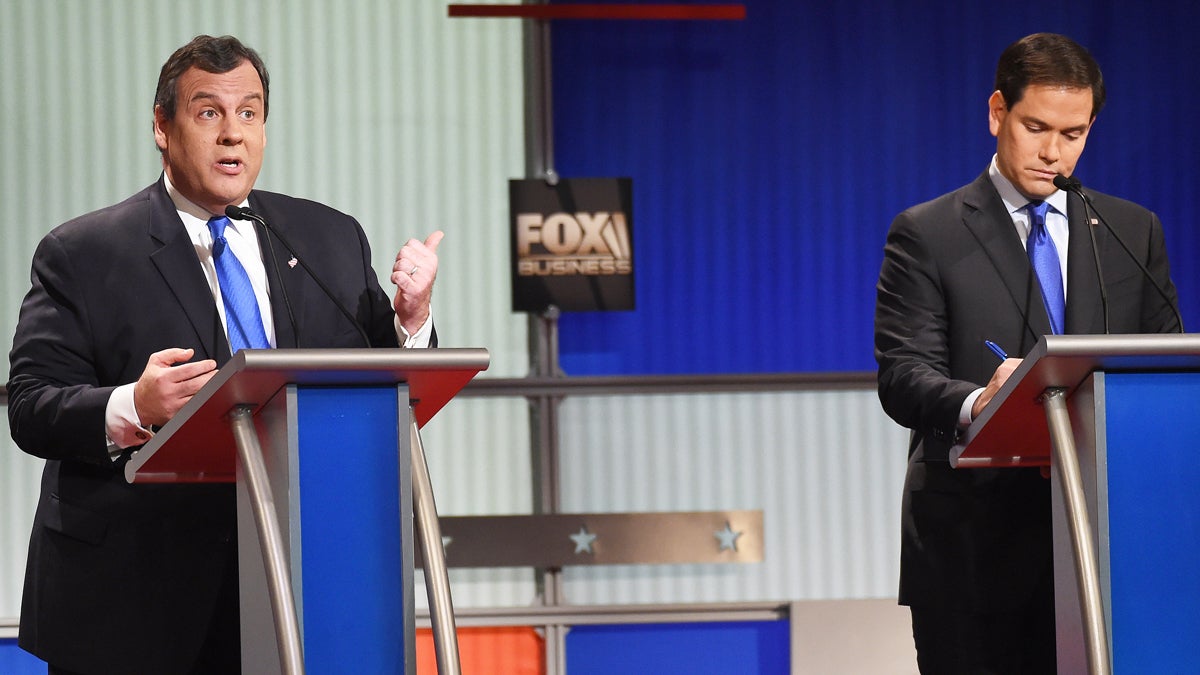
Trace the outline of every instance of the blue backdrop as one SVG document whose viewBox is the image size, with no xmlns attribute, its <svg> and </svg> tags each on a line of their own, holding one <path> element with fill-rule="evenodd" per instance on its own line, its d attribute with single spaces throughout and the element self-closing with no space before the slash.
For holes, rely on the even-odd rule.
<svg viewBox="0 0 1200 675">
<path fill-rule="evenodd" d="M 1187 326 L 1200 327 L 1199 236 L 1194 225 L 1200 142 L 1193 111 L 1200 109 L 1200 89 L 1194 83 L 1200 55 L 1193 29 L 1200 24 L 1200 11 L 1188 2 L 922 3 L 870 0 L 819 4 L 766 0 L 747 3 L 746 21 L 560 21 L 553 25 L 553 82 L 556 167 L 562 176 L 632 176 L 637 309 L 631 312 L 567 314 L 561 321 L 562 368 L 570 375 L 871 370 L 874 291 L 886 229 L 897 212 L 968 183 L 984 170 L 996 146 L 987 128 L 986 101 L 992 91 L 996 58 L 1007 44 L 1034 31 L 1067 33 L 1090 49 L 1103 68 L 1110 94 L 1076 172 L 1086 186 L 1135 200 L 1161 215 Z"/>
</svg>

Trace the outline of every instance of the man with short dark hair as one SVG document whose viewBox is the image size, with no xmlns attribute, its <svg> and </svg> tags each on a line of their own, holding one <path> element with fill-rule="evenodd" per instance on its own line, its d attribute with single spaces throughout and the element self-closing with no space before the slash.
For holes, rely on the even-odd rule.
<svg viewBox="0 0 1200 675">
<path fill-rule="evenodd" d="M 240 666 L 235 488 L 228 484 L 127 484 L 122 473 L 130 454 L 176 413 L 238 349 L 276 347 L 341 348 L 370 347 L 435 347 L 430 302 L 441 232 L 403 244 L 390 273 L 397 290 L 390 298 L 378 284 L 364 232 L 353 218 L 318 203 L 253 189 L 264 156 L 269 79 L 260 57 L 233 37 L 200 36 L 175 52 L 163 66 L 155 98 L 153 131 L 164 169 L 158 182 L 120 203 L 75 219 L 47 233 L 34 254 L 30 289 L 23 303 L 10 357 L 9 414 L 12 437 L 25 452 L 47 459 L 31 538 L 18 644 L 50 663 L 50 673 L 236 673 Z M 337 299 L 332 301 L 266 228 L 224 217 L 227 206 L 250 207 L 286 239 Z"/>
<path fill-rule="evenodd" d="M 1072 175 L 1106 94 L 1099 66 L 1085 49 L 1065 36 L 1041 33 L 1025 37 L 1009 46 L 999 58 L 995 88 L 988 101 L 989 129 L 997 140 L 996 155 L 981 176 L 962 188 L 899 214 L 889 229 L 877 290 L 875 334 L 879 395 L 886 413 L 912 431 L 903 499 L 900 603 L 911 607 L 919 665 L 923 673 L 1054 673 L 1056 666 L 1049 482 L 1038 469 L 952 469 L 948 455 L 957 435 L 981 412 L 1024 356 L 1045 333 L 1105 333 L 1105 318 L 1093 249 L 1080 200 L 1055 188 L 1054 177 Z M 1180 331 L 1161 224 L 1153 213 L 1133 203 L 1090 191 L 1096 206 L 1171 299 L 1164 299 L 1110 234 L 1098 228 L 1095 245 L 1108 297 L 1107 318 L 1110 333 L 1151 333 Z M 984 341 L 993 341 L 1014 357 L 999 362 Z"/>
</svg>

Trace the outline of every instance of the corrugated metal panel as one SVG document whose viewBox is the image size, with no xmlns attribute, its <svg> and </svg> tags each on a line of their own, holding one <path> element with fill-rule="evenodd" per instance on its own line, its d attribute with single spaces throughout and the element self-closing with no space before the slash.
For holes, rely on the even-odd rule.
<svg viewBox="0 0 1200 675">
<path fill-rule="evenodd" d="M 385 273 L 405 239 L 445 229 L 435 311 L 443 346 L 486 346 L 492 352 L 491 376 L 523 375 L 527 367 L 525 318 L 509 312 L 507 179 L 523 173 L 520 23 L 515 21 L 449 20 L 442 2 L 251 2 L 161 3 L 127 0 L 88 3 L 48 0 L 41 2 L 0 2 L 0 79 L 9 95 L 0 97 L 0 131 L 5 159 L 0 165 L 0 231 L 0 330 L 5 354 L 14 329 L 34 247 L 44 233 L 69 218 L 117 202 L 156 179 L 161 168 L 151 134 L 153 94 L 159 68 L 172 51 L 198 33 L 235 34 L 262 53 L 272 77 L 268 151 L 258 187 L 322 200 L 359 218 L 373 246 L 376 269 Z M 446 513 L 517 512 L 530 508 L 528 423 L 524 401 L 486 401 L 448 408 L 426 434 L 441 506 Z M 29 461 L 4 436 L 0 468 L 0 617 L 15 617 L 36 481 L 30 478 Z M 504 576 L 503 590 L 485 594 L 503 598 L 513 585 Z M 495 476 L 496 487 L 480 488 Z M 6 358 L 0 372 L 7 381 Z"/>
<path fill-rule="evenodd" d="M 525 400 L 460 399 L 452 402 L 427 424 L 422 433 L 439 515 L 519 514 L 532 512 L 533 474 L 530 457 L 529 407 Z M 457 569 L 449 571 L 454 607 L 527 606 L 535 599 L 533 571 L 526 569 Z M 416 607 L 428 607 L 422 574 L 417 572 Z"/>
<path fill-rule="evenodd" d="M 899 504 L 905 465 L 906 433 L 883 415 L 872 391 L 571 398 L 562 406 L 564 442 L 562 452 L 564 512 L 763 509 L 765 558 L 762 564 L 715 566 L 622 566 L 567 569 L 566 597 L 573 603 L 697 602 L 880 597 L 894 596 L 898 580 Z"/>
<path fill-rule="evenodd" d="M 7 414 L 0 417 L 0 430 L 4 435 L 0 445 L 0 625 L 4 624 L 4 619 L 18 617 L 27 548 L 34 507 L 38 494 L 42 461 L 17 451 L 9 440 Z"/>
</svg>

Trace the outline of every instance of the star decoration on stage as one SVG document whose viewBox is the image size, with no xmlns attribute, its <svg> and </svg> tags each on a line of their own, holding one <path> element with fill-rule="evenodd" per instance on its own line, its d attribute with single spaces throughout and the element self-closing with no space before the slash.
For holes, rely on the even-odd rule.
<svg viewBox="0 0 1200 675">
<path fill-rule="evenodd" d="M 597 535 L 588 532 L 586 525 L 582 525 L 578 533 L 569 535 L 569 538 L 575 543 L 574 553 L 577 554 L 583 553 L 594 554 L 592 546 L 594 541 L 597 539 Z"/>
<path fill-rule="evenodd" d="M 726 521 L 724 529 L 713 532 L 715 538 L 719 540 L 719 551 L 731 550 L 737 553 L 737 540 L 744 532 L 731 530 L 730 522 Z"/>
<path fill-rule="evenodd" d="M 444 535 L 441 538 L 443 550 L 447 549 L 449 545 L 453 542 L 453 537 Z"/>
</svg>

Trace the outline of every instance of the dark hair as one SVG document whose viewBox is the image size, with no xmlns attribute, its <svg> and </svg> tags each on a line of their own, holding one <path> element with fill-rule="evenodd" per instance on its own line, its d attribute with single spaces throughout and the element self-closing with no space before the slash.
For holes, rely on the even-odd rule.
<svg viewBox="0 0 1200 675">
<path fill-rule="evenodd" d="M 1091 90 L 1093 99 L 1092 118 L 1096 116 L 1104 105 L 1106 94 L 1103 77 L 1098 64 L 1086 49 L 1066 36 L 1049 33 L 1038 33 L 1024 37 L 1008 46 L 1000 56 L 997 68 L 995 87 L 1002 95 L 1008 110 L 1020 101 L 1029 85 L 1046 85 Z"/>
<path fill-rule="evenodd" d="M 164 118 L 170 120 L 174 118 L 177 101 L 177 82 L 180 76 L 193 66 L 210 73 L 226 73 L 238 67 L 245 61 L 249 61 L 258 73 L 263 89 L 263 118 L 268 117 L 269 77 L 265 66 L 260 56 L 233 36 L 214 37 L 202 34 L 175 51 L 162 66 L 156 90 L 154 103 L 157 108 L 161 108 Z"/>
</svg>

